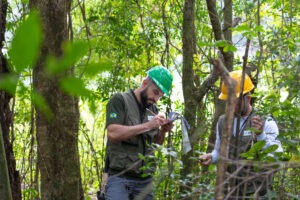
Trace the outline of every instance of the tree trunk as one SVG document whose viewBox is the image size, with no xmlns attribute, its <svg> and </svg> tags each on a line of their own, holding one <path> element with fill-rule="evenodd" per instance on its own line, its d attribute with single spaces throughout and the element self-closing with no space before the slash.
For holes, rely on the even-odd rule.
<svg viewBox="0 0 300 200">
<path fill-rule="evenodd" d="M 224 9 L 224 26 L 223 24 L 224 29 L 222 31 L 221 24 L 220 19 L 219 19 L 217 10 L 216 9 L 216 1 L 214 0 L 207 0 L 207 6 L 215 38 L 216 41 L 221 40 L 226 40 L 230 43 L 232 43 L 232 32 L 230 28 L 232 25 L 232 0 L 225 0 Z M 219 116 L 223 114 L 225 110 L 225 102 L 219 100 L 217 96 L 215 98 L 215 111 L 212 124 L 211 130 L 211 134 L 209 138 L 209 144 L 207 151 L 210 152 L 212 151 L 214 143 L 215 143 L 215 130 L 217 122 Z M 233 58 L 234 56 L 232 52 L 225 52 L 224 53 L 223 48 L 219 48 L 220 54 L 224 64 L 228 71 L 232 71 L 233 67 Z"/>
<path fill-rule="evenodd" d="M 189 132 L 189 137 L 191 134 L 195 129 L 196 116 L 197 104 L 195 96 L 196 89 L 194 85 L 193 76 L 194 78 L 193 65 L 193 56 L 196 52 L 196 43 L 194 18 L 194 14 L 195 0 L 186 0 L 184 6 L 183 34 L 182 39 L 183 37 L 183 61 L 182 78 L 183 88 L 184 104 L 190 106 L 186 106 L 184 110 L 184 115 L 187 120 L 191 125 L 191 129 Z M 186 179 L 188 174 L 192 173 L 193 162 L 190 158 L 192 154 L 192 150 L 189 153 L 182 156 L 183 167 L 181 171 L 181 178 Z M 181 187 L 181 192 L 190 188 L 189 186 L 185 187 Z"/>
<path fill-rule="evenodd" d="M 220 159 L 217 165 L 217 177 L 215 193 L 215 199 L 218 200 L 223 200 L 224 198 L 224 190 L 225 176 L 227 169 L 227 165 L 226 160 L 228 157 L 228 146 L 229 146 L 233 128 L 232 126 L 234 118 L 234 110 L 236 102 L 237 99 L 235 95 L 236 83 L 229 75 L 229 73 L 225 67 L 220 59 L 213 61 L 214 65 L 222 76 L 222 80 L 226 86 L 228 93 L 228 98 L 226 102 L 225 124 L 223 130 L 224 130 L 222 138 L 220 146 L 220 153 L 219 157 Z"/>
<path fill-rule="evenodd" d="M 12 196 L 10 184 L 8 171 L 6 157 L 4 145 L 2 134 L 2 127 L 0 123 L 0 181 L 1 179 L 0 186 L 0 196 L 5 199 L 8 200 L 12 200 Z"/>
<path fill-rule="evenodd" d="M 0 91 L 0 121 L 2 130 L 3 140 L 5 148 L 6 159 L 7 163 L 7 167 L 9 174 L 9 179 L 12 195 L 13 200 L 21 200 L 22 196 L 21 195 L 21 188 L 19 172 L 16 169 L 16 163 L 12 148 L 13 144 L 10 140 L 10 127 L 13 122 L 13 115 L 11 109 L 10 111 L 9 103 L 12 98 L 11 95 L 4 91 Z M 5 36 L 4 36 L 6 28 L 6 18 L 7 8 L 8 4 L 6 0 L 2 0 L 0 3 L 0 61 L 0 78 L 10 73 L 7 64 L 7 62 L 2 52 L 3 45 L 5 40 Z"/>
<path fill-rule="evenodd" d="M 71 76 L 74 75 L 73 70 L 68 70 L 64 75 L 58 76 L 47 76 L 44 71 L 46 56 L 51 54 L 57 57 L 62 57 L 62 43 L 68 39 L 68 26 L 67 17 L 71 4 L 71 0 L 30 0 L 30 7 L 35 8 L 40 12 L 44 35 L 44 39 L 40 57 L 33 74 L 33 81 L 35 89 L 44 97 L 53 114 L 45 113 L 37 109 L 36 116 L 36 126 L 38 149 L 39 167 L 41 175 L 41 191 L 42 199 L 63 199 L 70 200 L 83 199 L 83 192 L 81 182 L 79 158 L 78 145 L 78 134 L 79 118 L 78 99 L 70 96 L 61 91 L 59 87 L 59 79 L 63 76 L 67 75 Z"/>
<path fill-rule="evenodd" d="M 196 47 L 195 18 L 194 14 L 195 4 L 195 0 L 186 0 L 184 9 L 183 32 L 183 65 L 182 76 L 184 103 L 186 105 L 184 109 L 184 115 L 187 120 L 191 126 L 189 133 L 190 142 L 192 147 L 199 144 L 201 138 L 201 134 L 204 132 L 203 125 L 205 120 L 202 114 L 196 113 L 200 111 L 203 100 L 208 91 L 218 78 L 216 71 L 213 71 L 210 76 L 201 82 L 201 85 L 195 86 L 195 80 L 199 79 L 194 73 L 193 67 L 194 63 L 194 56 L 197 52 Z M 193 166 L 198 163 L 189 158 L 195 153 L 191 150 L 189 153 L 182 156 L 183 168 L 181 171 L 181 177 L 184 179 L 188 179 L 187 175 L 193 173 L 195 169 Z M 185 186 L 181 187 L 181 192 L 187 191 L 191 192 L 192 184 Z M 193 179 L 190 183 L 197 180 Z M 195 197 L 191 196 L 190 198 L 192 199 Z"/>
</svg>

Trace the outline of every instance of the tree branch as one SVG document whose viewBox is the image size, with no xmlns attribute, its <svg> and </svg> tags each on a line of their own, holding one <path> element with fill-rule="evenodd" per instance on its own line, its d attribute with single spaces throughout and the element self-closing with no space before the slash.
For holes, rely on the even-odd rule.
<svg viewBox="0 0 300 200">
<path fill-rule="evenodd" d="M 211 61 L 219 73 L 227 89 L 228 94 L 228 98 L 226 103 L 225 120 L 225 125 L 223 128 L 223 134 L 221 142 L 220 151 L 220 159 L 217 166 L 217 175 L 218 173 L 217 182 L 216 193 L 215 198 L 218 200 L 223 200 L 224 198 L 224 192 L 223 183 L 225 179 L 225 175 L 227 168 L 227 164 L 224 159 L 227 159 L 228 155 L 228 146 L 230 143 L 230 141 L 232 133 L 232 124 L 234 117 L 234 109 L 236 101 L 236 97 L 235 93 L 236 87 L 236 81 L 229 76 L 229 72 L 228 71 L 222 62 L 221 59 L 219 59 Z"/>
</svg>

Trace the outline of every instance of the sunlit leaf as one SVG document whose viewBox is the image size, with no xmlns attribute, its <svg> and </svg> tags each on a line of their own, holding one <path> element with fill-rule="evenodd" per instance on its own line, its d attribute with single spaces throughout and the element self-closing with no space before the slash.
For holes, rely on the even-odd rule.
<svg viewBox="0 0 300 200">
<path fill-rule="evenodd" d="M 223 40 L 218 40 L 220 41 L 216 41 L 216 45 L 219 47 L 224 47 L 228 44 L 227 41 Z"/>
<path fill-rule="evenodd" d="M 46 72 L 49 74 L 53 75 L 58 74 L 64 72 L 74 66 L 75 63 L 87 53 L 88 47 L 88 42 L 78 41 L 76 42 L 69 42 L 64 45 L 63 50 L 63 56 L 60 58 L 54 57 L 53 55 L 48 57 L 46 61 Z"/>
<path fill-rule="evenodd" d="M 93 63 L 89 64 L 84 67 L 84 71 L 86 75 L 92 77 L 96 75 L 101 72 L 106 71 L 110 71 L 112 69 L 112 65 L 113 63 L 111 61 L 107 60 L 103 60 L 98 63 Z"/>
<path fill-rule="evenodd" d="M 256 31 L 260 32 L 264 32 L 264 27 L 262 26 L 257 26 L 253 29 Z"/>
<path fill-rule="evenodd" d="M 236 52 L 237 50 L 237 48 L 233 45 L 228 45 L 224 47 L 224 52 Z"/>
<path fill-rule="evenodd" d="M 16 71 L 19 72 L 23 71 L 26 67 L 32 67 L 36 61 L 40 52 L 40 48 L 42 36 L 41 26 L 38 14 L 36 12 L 32 12 L 29 16 L 20 26 L 17 30 L 15 35 L 12 41 L 9 53 L 10 60 L 13 66 L 15 66 Z"/>
<path fill-rule="evenodd" d="M 60 82 L 60 86 L 63 91 L 71 95 L 76 96 L 88 96 L 90 92 L 90 91 L 86 89 L 84 82 L 81 79 L 73 77 L 66 77 Z"/>
<path fill-rule="evenodd" d="M 250 31 L 250 27 L 247 25 L 240 25 L 232 29 L 239 32 Z"/>
</svg>

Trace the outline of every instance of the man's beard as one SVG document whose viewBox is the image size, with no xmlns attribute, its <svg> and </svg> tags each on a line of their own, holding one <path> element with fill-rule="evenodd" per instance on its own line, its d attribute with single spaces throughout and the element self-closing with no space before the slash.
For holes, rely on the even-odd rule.
<svg viewBox="0 0 300 200">
<path fill-rule="evenodd" d="M 147 87 L 145 90 L 141 91 L 140 96 L 141 94 L 141 101 L 142 105 L 146 108 L 150 108 L 153 104 L 154 103 L 150 103 L 147 101 L 152 99 L 148 99 L 147 91 Z"/>
</svg>

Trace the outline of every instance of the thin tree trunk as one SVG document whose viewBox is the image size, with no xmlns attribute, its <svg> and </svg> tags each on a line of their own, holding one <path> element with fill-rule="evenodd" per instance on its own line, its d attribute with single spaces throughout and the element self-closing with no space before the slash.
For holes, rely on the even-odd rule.
<svg viewBox="0 0 300 200">
<path fill-rule="evenodd" d="M 184 6 L 183 34 L 182 36 L 183 40 L 183 63 L 182 76 L 183 88 L 184 104 L 190 106 L 186 106 L 184 110 L 184 114 L 185 118 L 190 122 L 191 128 L 189 134 L 195 130 L 196 115 L 195 111 L 197 110 L 197 103 L 195 97 L 196 88 L 193 81 L 194 74 L 193 69 L 193 57 L 196 52 L 196 48 L 195 29 L 194 17 L 195 1 L 193 0 L 186 0 Z M 188 173 L 189 175 L 192 171 L 193 162 L 190 158 L 192 154 L 192 150 L 190 152 L 182 156 L 183 167 L 181 171 L 181 177 L 186 180 Z M 190 190 L 190 185 L 189 185 L 180 188 L 182 194 L 186 190 Z"/>
<path fill-rule="evenodd" d="M 208 91 L 218 78 L 217 74 L 213 70 L 212 74 L 197 87 L 195 85 L 195 80 L 199 78 L 194 74 L 193 66 L 194 64 L 194 54 L 196 54 L 196 44 L 195 21 L 194 23 L 195 18 L 194 14 L 195 4 L 195 0 L 186 0 L 184 8 L 183 33 L 183 59 L 182 80 L 183 86 L 184 104 L 186 105 L 184 111 L 184 115 L 187 120 L 191 126 L 189 133 L 192 148 L 193 146 L 198 145 L 201 137 L 201 133 L 204 131 L 202 122 L 204 121 L 202 115 L 197 113 L 201 107 L 204 98 Z M 189 174 L 193 173 L 193 167 L 196 162 L 189 158 L 194 155 L 192 150 L 189 153 L 182 156 L 183 168 L 181 171 L 181 178 L 186 179 Z M 187 191 L 191 192 L 192 184 L 184 186 L 180 188 L 181 192 Z M 190 198 L 194 198 L 192 195 Z"/>
<path fill-rule="evenodd" d="M 59 79 L 66 75 L 70 76 L 74 75 L 73 70 L 69 70 L 63 75 L 50 77 L 45 74 L 44 70 L 46 56 L 50 54 L 60 57 L 62 56 L 62 43 L 68 39 L 68 26 L 67 17 L 70 10 L 71 0 L 30 0 L 30 7 L 35 8 L 40 12 L 44 35 L 43 45 L 40 58 L 34 70 L 33 77 L 34 88 L 43 96 L 54 114 L 49 116 L 49 113 L 45 113 L 37 109 L 36 114 L 36 127 L 38 147 L 39 168 L 41 175 L 41 191 L 42 199 L 63 199 L 70 200 L 83 199 L 83 192 L 81 182 L 79 158 L 78 145 L 78 134 L 79 118 L 78 99 L 70 96 L 61 91 L 59 87 Z"/>
<path fill-rule="evenodd" d="M 216 41 L 221 40 L 226 40 L 230 43 L 232 43 L 232 32 L 230 28 L 232 25 L 232 0 L 226 0 L 224 6 L 224 28 L 222 31 L 221 24 L 216 7 L 216 1 L 214 0 L 207 0 L 207 6 L 209 13 L 211 23 Z M 212 151 L 215 140 L 215 130 L 217 122 L 219 116 L 223 114 L 225 110 L 225 102 L 222 101 L 215 97 L 215 111 L 212 124 L 211 130 L 211 134 L 209 138 L 209 145 L 207 151 L 210 152 Z M 227 69 L 227 70 L 232 71 L 233 67 L 233 58 L 234 56 L 232 52 L 225 52 L 224 53 L 223 48 L 219 48 L 220 54 L 224 64 Z M 223 32 L 224 29 L 224 34 Z"/>
<path fill-rule="evenodd" d="M 0 181 L 1 179 L 0 186 L 0 194 L 1 198 L 3 198 L 7 200 L 12 200 L 12 196 L 10 184 L 8 170 L 7 166 L 5 150 L 4 145 L 2 134 L 2 127 L 0 123 Z"/>
<path fill-rule="evenodd" d="M 227 165 L 226 160 L 228 157 L 228 146 L 229 146 L 232 133 L 232 127 L 234 116 L 234 110 L 237 99 L 235 95 L 236 83 L 231 77 L 230 79 L 229 73 L 220 59 L 213 61 L 214 65 L 217 69 L 220 75 L 221 73 L 222 75 L 222 80 L 226 86 L 228 93 L 228 98 L 226 104 L 225 120 L 224 131 L 224 135 L 221 137 L 224 138 L 221 142 L 220 149 L 220 153 L 219 157 L 220 159 L 218 163 L 217 170 L 217 179 L 216 188 L 215 199 L 218 200 L 223 200 L 224 198 L 224 188 L 225 176 L 227 169 Z"/>
<path fill-rule="evenodd" d="M 21 188 L 19 172 L 16 169 L 16 163 L 15 158 L 13 152 L 13 145 L 11 140 L 10 142 L 10 128 L 13 122 L 13 114 L 9 107 L 9 103 L 13 97 L 5 91 L 0 91 L 0 121 L 2 128 L 2 133 L 3 139 L 2 137 L 4 143 L 6 156 L 7 166 L 9 174 L 10 185 L 12 194 L 12 198 L 15 200 L 21 200 L 22 196 L 21 195 Z M 0 78 L 10 73 L 9 68 L 8 70 L 7 62 L 2 52 L 3 45 L 5 41 L 5 36 L 4 36 L 6 28 L 6 18 L 8 2 L 5 0 L 1 0 L 0 3 L 0 61 Z"/>
</svg>

